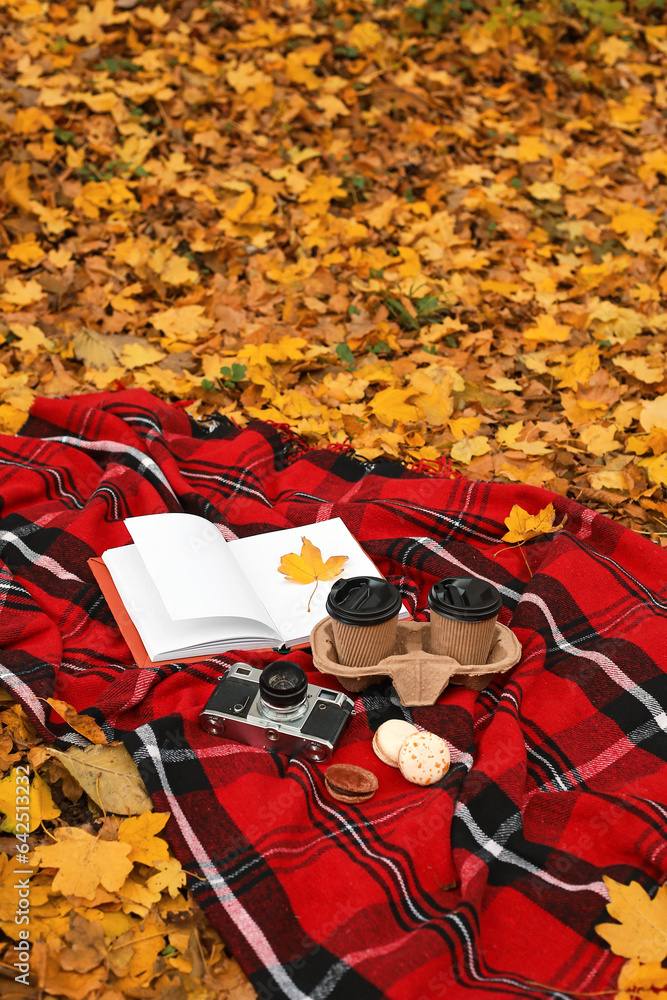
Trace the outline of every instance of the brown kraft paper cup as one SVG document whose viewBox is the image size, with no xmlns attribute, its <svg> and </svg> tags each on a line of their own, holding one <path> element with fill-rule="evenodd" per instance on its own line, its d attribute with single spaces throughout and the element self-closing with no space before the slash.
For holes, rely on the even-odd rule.
<svg viewBox="0 0 667 1000">
<path fill-rule="evenodd" d="M 359 576 L 336 581 L 327 597 L 326 610 L 331 619 L 338 662 L 343 665 L 359 668 L 374 665 L 394 652 L 398 620 L 402 604 L 400 592 L 385 579 Z"/>
<path fill-rule="evenodd" d="M 355 667 L 371 666 L 393 653 L 395 644 L 398 621 L 398 612 L 394 618 L 377 625 L 361 626 L 347 625 L 332 618 L 335 647 L 340 664 Z"/>
<path fill-rule="evenodd" d="M 432 612 L 430 636 L 431 640 L 431 652 L 441 655 L 451 656 L 463 665 L 483 664 L 488 661 L 497 615 L 485 621 L 471 623 L 453 620 Z"/>
<path fill-rule="evenodd" d="M 445 578 L 433 585 L 428 597 L 431 614 L 430 643 L 432 653 L 449 656 L 463 665 L 485 664 L 490 654 L 495 625 L 502 602 L 499 593 L 493 585 L 472 577 Z"/>
</svg>

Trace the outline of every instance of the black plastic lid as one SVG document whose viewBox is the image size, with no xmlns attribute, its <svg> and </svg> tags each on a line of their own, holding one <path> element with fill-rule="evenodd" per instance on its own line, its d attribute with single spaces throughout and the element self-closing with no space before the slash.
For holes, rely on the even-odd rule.
<svg viewBox="0 0 667 1000">
<path fill-rule="evenodd" d="M 476 622 L 486 620 L 496 615 L 502 606 L 502 600 L 498 591 L 492 584 L 474 577 L 456 577 L 442 579 L 433 584 L 428 596 L 428 606 L 439 615 L 459 621 Z"/>
<path fill-rule="evenodd" d="M 399 613 L 403 604 L 398 589 L 384 579 L 362 576 L 337 580 L 332 587 L 326 602 L 326 610 L 330 617 L 344 624 L 358 626 L 368 626 L 382 623 L 389 620 Z"/>
</svg>

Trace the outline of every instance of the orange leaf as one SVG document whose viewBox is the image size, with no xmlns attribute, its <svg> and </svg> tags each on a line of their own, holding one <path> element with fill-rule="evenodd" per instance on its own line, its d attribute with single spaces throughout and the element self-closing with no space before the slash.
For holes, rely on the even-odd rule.
<svg viewBox="0 0 667 1000">
<path fill-rule="evenodd" d="M 100 727 L 91 716 L 84 714 L 78 714 L 74 708 L 66 702 L 50 698 L 45 700 L 57 714 L 61 716 L 70 727 L 95 744 L 108 744 L 108 740 Z"/>
</svg>

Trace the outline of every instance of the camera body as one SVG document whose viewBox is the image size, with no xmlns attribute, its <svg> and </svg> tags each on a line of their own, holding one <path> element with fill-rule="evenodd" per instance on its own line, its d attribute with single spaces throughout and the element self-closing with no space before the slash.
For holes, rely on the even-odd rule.
<svg viewBox="0 0 667 1000">
<path fill-rule="evenodd" d="M 234 663 L 219 682 L 200 715 L 200 724 L 206 732 L 242 743 L 291 756 L 303 756 L 315 762 L 325 762 L 329 760 L 353 710 L 354 702 L 346 694 L 317 685 L 308 684 L 305 674 L 299 666 L 289 661 L 275 661 L 262 671 L 242 662 Z M 270 685 L 273 677 L 275 688 Z"/>
</svg>

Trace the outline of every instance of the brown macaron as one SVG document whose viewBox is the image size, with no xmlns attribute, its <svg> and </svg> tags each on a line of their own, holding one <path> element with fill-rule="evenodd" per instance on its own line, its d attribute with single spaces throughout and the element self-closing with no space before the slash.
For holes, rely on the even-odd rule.
<svg viewBox="0 0 667 1000">
<path fill-rule="evenodd" d="M 378 779 L 373 772 L 355 765 L 342 763 L 331 765 L 324 774 L 325 786 L 330 796 L 337 801 L 356 804 L 368 801 L 378 789 Z"/>
</svg>

